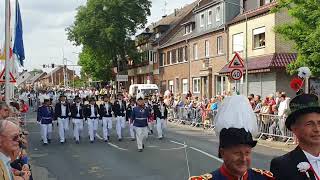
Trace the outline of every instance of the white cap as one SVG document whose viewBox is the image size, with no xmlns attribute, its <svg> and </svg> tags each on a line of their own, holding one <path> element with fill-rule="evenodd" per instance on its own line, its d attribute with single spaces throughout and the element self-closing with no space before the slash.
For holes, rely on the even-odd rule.
<svg viewBox="0 0 320 180">
<path fill-rule="evenodd" d="M 215 130 L 217 135 L 219 135 L 220 131 L 224 128 L 228 129 L 231 128 L 239 128 L 239 129 L 243 128 L 248 132 L 252 133 L 254 135 L 258 134 L 257 118 L 249 102 L 248 98 L 242 95 L 235 95 L 230 97 L 226 97 L 220 107 L 218 107 L 218 112 L 216 116 L 214 121 L 215 123 Z"/>
</svg>

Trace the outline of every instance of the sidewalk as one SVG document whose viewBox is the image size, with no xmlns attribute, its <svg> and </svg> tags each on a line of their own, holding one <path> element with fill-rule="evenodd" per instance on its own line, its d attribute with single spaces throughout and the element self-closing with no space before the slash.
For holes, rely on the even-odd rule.
<svg viewBox="0 0 320 180">
<path fill-rule="evenodd" d="M 297 145 L 296 145 L 289 143 L 287 144 L 283 142 L 275 141 L 269 141 L 260 139 L 258 142 L 258 146 L 259 145 L 275 149 L 278 149 L 284 151 L 289 152 L 296 148 Z M 179 124 L 171 122 L 168 122 L 169 127 L 176 127 L 188 129 L 195 131 L 202 132 L 209 135 L 214 135 L 215 137 L 215 132 L 211 130 L 204 130 L 203 128 L 199 127 L 192 127 L 188 125 Z"/>
</svg>

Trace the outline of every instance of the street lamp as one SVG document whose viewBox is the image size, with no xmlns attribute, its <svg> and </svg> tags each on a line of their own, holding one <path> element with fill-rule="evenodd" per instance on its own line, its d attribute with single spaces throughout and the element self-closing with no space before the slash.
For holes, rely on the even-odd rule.
<svg viewBox="0 0 320 180">
<path fill-rule="evenodd" d="M 223 2 L 240 7 L 243 12 L 245 16 L 245 65 L 246 63 L 245 68 L 245 81 L 246 87 L 245 94 L 247 97 L 249 93 L 248 90 L 249 89 L 248 82 L 248 76 L 249 78 L 248 73 L 248 18 L 246 12 L 245 14 L 245 10 L 244 6 L 236 3 L 225 1 Z"/>
</svg>

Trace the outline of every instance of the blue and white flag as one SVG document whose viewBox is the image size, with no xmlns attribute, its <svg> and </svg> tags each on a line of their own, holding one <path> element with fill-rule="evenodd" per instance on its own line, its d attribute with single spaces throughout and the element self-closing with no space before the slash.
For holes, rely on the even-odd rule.
<svg viewBox="0 0 320 180">
<path fill-rule="evenodd" d="M 19 4 L 18 0 L 16 0 L 16 22 L 15 33 L 15 37 L 13 51 L 16 54 L 21 65 L 22 66 L 23 66 L 23 62 L 25 58 L 24 48 L 23 37 L 22 21 L 21 16 Z"/>
</svg>

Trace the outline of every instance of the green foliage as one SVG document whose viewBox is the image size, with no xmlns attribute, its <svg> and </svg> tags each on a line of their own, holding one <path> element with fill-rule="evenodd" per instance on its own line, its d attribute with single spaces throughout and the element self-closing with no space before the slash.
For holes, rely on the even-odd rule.
<svg viewBox="0 0 320 180">
<path fill-rule="evenodd" d="M 292 74 L 296 74 L 298 68 L 302 66 L 306 66 L 310 68 L 314 76 L 320 76 L 320 12 L 320 0 L 279 0 L 279 5 L 276 10 L 284 9 L 288 9 L 289 15 L 293 17 L 294 21 L 289 24 L 286 24 L 276 27 L 276 32 L 282 34 L 287 40 L 291 40 L 296 43 L 296 48 L 298 52 L 298 59 L 287 67 L 288 72 Z"/>
<path fill-rule="evenodd" d="M 118 55 L 123 65 L 126 61 L 126 57 L 128 56 L 132 58 L 137 57 L 137 54 L 134 42 L 130 38 L 135 35 L 137 29 L 142 29 L 147 22 L 147 18 L 150 14 L 150 10 L 151 4 L 150 0 L 88 0 L 85 6 L 80 6 L 76 15 L 74 24 L 66 29 L 68 37 L 68 39 L 78 46 L 83 45 L 83 51 L 80 56 L 80 64 L 83 68 L 82 71 L 97 80 L 106 80 L 110 79 L 111 69 L 115 64 Z"/>
</svg>

